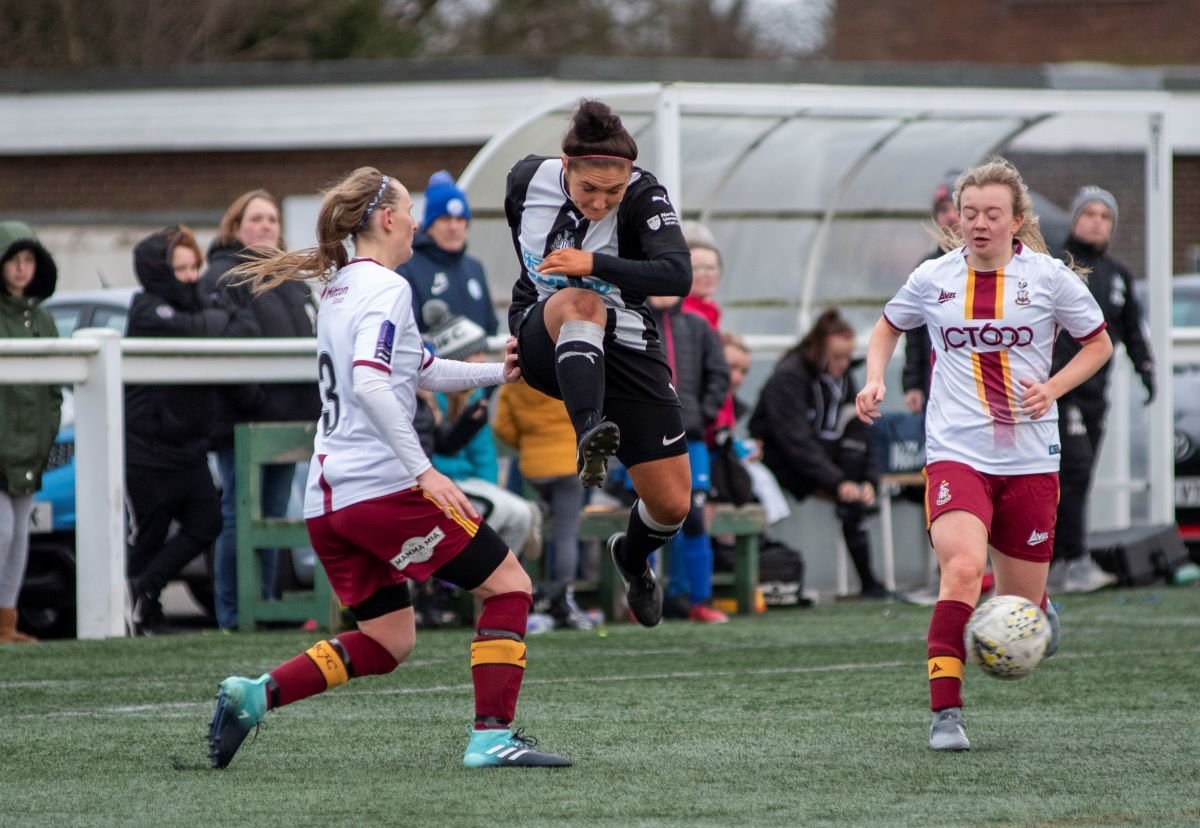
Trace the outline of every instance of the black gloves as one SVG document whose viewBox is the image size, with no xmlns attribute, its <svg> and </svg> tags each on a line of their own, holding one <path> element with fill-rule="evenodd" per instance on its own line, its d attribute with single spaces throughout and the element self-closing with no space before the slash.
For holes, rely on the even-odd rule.
<svg viewBox="0 0 1200 828">
<path fill-rule="evenodd" d="M 469 442 L 488 422 L 488 401 L 485 397 L 466 407 L 454 422 L 442 422 L 435 435 L 435 451 L 440 454 L 451 455 L 461 451 Z"/>
<path fill-rule="evenodd" d="M 1149 406 L 1154 400 L 1156 393 L 1156 382 L 1155 378 L 1154 367 L 1152 363 L 1144 363 L 1139 370 L 1139 374 L 1143 385 L 1146 391 L 1146 397 L 1143 404 Z"/>
</svg>

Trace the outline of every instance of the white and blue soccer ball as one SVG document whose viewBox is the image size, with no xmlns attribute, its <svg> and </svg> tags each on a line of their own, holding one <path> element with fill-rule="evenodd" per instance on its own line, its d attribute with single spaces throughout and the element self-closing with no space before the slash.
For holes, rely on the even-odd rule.
<svg viewBox="0 0 1200 828">
<path fill-rule="evenodd" d="M 976 608 L 968 622 L 965 633 L 965 643 L 968 657 L 988 675 L 1003 680 L 1019 679 L 1031 673 L 1042 660 L 1051 639 L 1051 627 L 1046 614 L 1035 604 L 1025 598 L 1013 595 L 999 595 L 988 600 Z"/>
</svg>

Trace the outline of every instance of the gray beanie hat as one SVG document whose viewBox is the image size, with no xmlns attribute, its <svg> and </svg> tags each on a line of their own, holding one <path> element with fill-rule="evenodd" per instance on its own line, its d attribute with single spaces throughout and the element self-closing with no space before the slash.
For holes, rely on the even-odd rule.
<svg viewBox="0 0 1200 828">
<path fill-rule="evenodd" d="M 1096 186 L 1083 186 L 1076 194 L 1071 204 L 1071 231 L 1072 233 L 1080 215 L 1088 204 L 1098 202 L 1107 207 L 1111 212 L 1113 220 L 1113 234 L 1115 234 L 1119 211 L 1115 197 L 1108 191 Z"/>
</svg>

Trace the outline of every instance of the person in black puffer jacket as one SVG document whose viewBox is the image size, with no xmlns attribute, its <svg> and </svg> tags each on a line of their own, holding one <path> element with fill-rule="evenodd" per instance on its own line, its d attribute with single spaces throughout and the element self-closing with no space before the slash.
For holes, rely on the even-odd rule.
<svg viewBox="0 0 1200 828">
<path fill-rule="evenodd" d="M 309 286 L 299 281 L 288 281 L 255 297 L 247 285 L 225 278 L 228 271 L 267 250 L 283 249 L 277 200 L 266 190 L 252 190 L 237 198 L 223 216 L 217 236 L 209 247 L 209 263 L 201 281 L 201 289 L 217 305 L 230 312 L 233 322 L 225 335 L 233 337 L 314 337 L 315 302 Z M 210 432 L 222 485 L 221 498 L 222 526 L 214 560 L 214 600 L 218 626 L 225 631 L 238 628 L 237 575 L 236 489 L 233 428 L 239 422 L 313 422 L 322 410 L 316 381 L 303 383 L 280 383 L 221 386 L 217 398 L 218 410 Z M 293 463 L 263 467 L 261 489 L 263 516 L 284 517 L 289 504 L 296 467 Z M 278 550 L 261 550 L 263 596 L 268 599 L 278 595 Z"/>
<path fill-rule="evenodd" d="M 835 500 L 846 546 L 859 578 L 863 598 L 886 598 L 891 594 L 875 577 L 871 568 L 869 539 L 863 524 L 867 509 L 874 505 L 878 482 L 867 427 L 856 418 L 854 406 L 856 387 L 848 375 L 855 343 L 855 331 L 836 309 L 826 310 L 801 341 L 781 358 L 763 389 L 749 424 L 750 434 L 763 443 L 763 462 L 785 490 L 801 501 L 814 492 Z"/>
<path fill-rule="evenodd" d="M 1061 455 L 1060 490 L 1053 559 L 1048 582 L 1063 592 L 1089 592 L 1115 583 L 1116 577 L 1100 568 L 1089 555 L 1086 543 L 1086 519 L 1088 492 L 1102 440 L 1108 404 L 1107 389 L 1111 361 L 1104 363 L 1097 372 L 1058 400 Z M 1144 386 L 1147 406 L 1155 396 L 1155 364 L 1143 330 L 1141 309 L 1135 296 L 1130 271 L 1107 252 L 1118 221 L 1118 205 L 1113 195 L 1097 186 L 1082 187 L 1071 202 L 1072 229 L 1060 258 L 1076 267 L 1089 269 L 1085 281 L 1103 313 L 1113 344 L 1122 343 Z M 1055 340 L 1051 374 L 1060 370 L 1080 351 L 1081 345 L 1064 331 Z"/>
<path fill-rule="evenodd" d="M 187 563 L 215 541 L 221 526 L 219 500 L 207 462 L 210 427 L 214 411 L 214 390 L 208 385 L 130 385 L 125 390 L 126 489 L 130 508 L 130 542 L 128 563 L 135 632 L 149 635 L 162 628 L 161 590 Z M 145 291 L 134 296 L 125 332 L 128 337 L 215 337 L 224 335 L 231 314 L 202 301 L 198 283 L 202 253 L 190 229 L 178 226 L 154 232 L 134 248 L 134 270 Z M 180 529 L 168 539 L 168 530 L 174 520 Z"/>
</svg>

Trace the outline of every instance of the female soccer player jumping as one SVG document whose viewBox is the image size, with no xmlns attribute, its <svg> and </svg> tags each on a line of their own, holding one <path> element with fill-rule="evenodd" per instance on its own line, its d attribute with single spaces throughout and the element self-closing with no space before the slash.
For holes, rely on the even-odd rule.
<svg viewBox="0 0 1200 828">
<path fill-rule="evenodd" d="M 631 510 L 627 530 L 609 538 L 608 549 L 626 584 L 629 607 L 639 623 L 650 627 L 661 621 L 663 595 L 647 558 L 673 539 L 691 507 L 691 479 L 682 414 L 658 331 L 644 303 L 647 296 L 687 296 L 691 283 L 691 262 L 678 217 L 665 190 L 649 172 L 635 166 L 637 144 L 610 108 L 599 101 L 582 101 L 563 140 L 561 157 L 530 156 L 516 163 L 508 175 L 505 208 L 521 270 L 509 312 L 510 331 L 518 338 L 521 370 L 527 382 L 537 390 L 564 401 L 578 438 L 577 467 L 584 486 L 598 486 L 604 481 L 608 458 L 615 454 L 627 468 L 639 498 Z"/>
<path fill-rule="evenodd" d="M 321 278 L 325 283 L 317 319 L 319 381 L 323 404 L 310 469 L 304 510 L 311 542 L 340 601 L 354 612 L 359 629 L 322 641 L 255 680 L 234 676 L 221 681 L 208 739 L 212 767 L 226 768 L 251 729 L 271 710 L 322 692 L 354 678 L 389 673 L 412 652 L 415 640 L 414 611 L 406 582 L 434 577 L 459 585 L 483 600 L 470 658 L 475 694 L 475 719 L 463 761 L 466 767 L 568 766 L 571 760 L 535 749 L 536 741 L 510 730 L 526 661 L 526 621 L 532 601 L 530 579 L 511 551 L 481 519 L 455 484 L 431 466 L 412 427 L 418 388 L 452 391 L 513 381 L 519 377 L 513 339 L 503 364 L 470 364 L 434 358 L 424 347 L 413 316 L 410 288 L 394 269 L 411 257 L 414 225 L 408 191 L 395 179 L 368 167 L 357 169 L 326 193 L 318 220 L 318 247 L 294 253 L 273 251 L 236 269 L 261 292 L 293 279 Z M 350 259 L 342 242 L 352 238 L 357 257 Z"/>
</svg>

